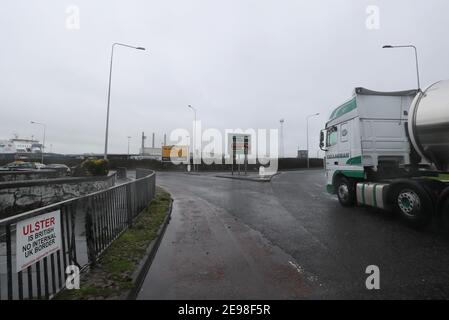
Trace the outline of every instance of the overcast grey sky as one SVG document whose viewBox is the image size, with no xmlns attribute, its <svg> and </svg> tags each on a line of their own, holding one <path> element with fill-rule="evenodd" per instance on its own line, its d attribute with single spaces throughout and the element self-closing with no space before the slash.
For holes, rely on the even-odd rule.
<svg viewBox="0 0 449 320">
<path fill-rule="evenodd" d="M 30 124 L 30 120 L 48 123 L 47 146 L 53 143 L 53 151 L 64 153 L 103 152 L 110 51 L 113 41 L 146 47 L 149 51 L 143 52 L 120 47 L 115 51 L 111 102 L 110 139 L 109 152 L 126 153 L 128 135 L 132 137 L 132 152 L 138 152 L 141 131 L 156 132 L 158 146 L 163 134 L 177 128 L 190 128 L 193 114 L 186 106 L 190 103 L 198 109 L 198 117 L 206 128 L 279 128 L 279 119 L 285 118 L 285 154 L 293 156 L 298 146 L 305 149 L 305 116 L 320 111 L 322 116 L 310 121 L 311 153 L 316 155 L 319 132 L 332 108 L 350 97 L 354 87 L 361 86 L 376 90 L 395 90 L 416 88 L 413 51 L 409 50 L 381 50 L 383 44 L 415 44 L 419 49 L 422 85 L 426 86 L 438 80 L 449 78 L 449 43 L 447 39 L 449 0 L 387 0 L 383 1 L 345 0 L 225 0 L 186 0 L 132 1 L 90 0 L 86 1 L 2 0 L 0 11 L 0 105 L 1 111 L 0 138 L 11 138 L 14 132 L 22 137 L 41 136 L 41 129 Z M 67 8 L 75 4 L 80 10 L 80 29 L 66 29 Z M 368 29 L 366 8 L 370 5 L 379 6 L 379 29 Z"/>
</svg>

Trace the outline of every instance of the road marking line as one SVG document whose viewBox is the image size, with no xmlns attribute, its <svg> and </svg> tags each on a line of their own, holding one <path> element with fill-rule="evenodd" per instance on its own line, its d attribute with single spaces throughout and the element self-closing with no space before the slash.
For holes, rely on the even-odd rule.
<svg viewBox="0 0 449 320">
<path fill-rule="evenodd" d="M 305 275 L 305 271 L 304 268 L 297 264 L 291 261 L 288 261 L 289 264 L 294 267 L 299 274 L 304 275 Z M 316 282 L 318 281 L 318 277 L 313 275 L 310 275 L 306 277 L 307 280 L 311 282 Z M 321 282 L 320 284 L 319 282 L 319 286 L 322 286 Z"/>
<path fill-rule="evenodd" d="M 288 261 L 288 263 L 294 267 L 297 271 L 298 273 L 302 274 L 304 273 L 304 269 L 302 267 L 291 261 Z"/>
</svg>

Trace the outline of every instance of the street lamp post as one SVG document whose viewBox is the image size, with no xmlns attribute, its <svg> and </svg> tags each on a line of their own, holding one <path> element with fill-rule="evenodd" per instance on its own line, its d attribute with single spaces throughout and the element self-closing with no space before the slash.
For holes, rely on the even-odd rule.
<svg viewBox="0 0 449 320">
<path fill-rule="evenodd" d="M 105 143 L 104 155 L 104 159 L 107 160 L 108 137 L 109 125 L 109 117 L 110 103 L 111 83 L 112 72 L 113 60 L 114 49 L 116 45 L 118 46 L 122 46 L 138 50 L 145 50 L 145 48 L 141 47 L 136 47 L 125 44 L 119 43 L 113 43 L 112 46 L 110 64 L 109 82 L 108 89 L 107 113 L 106 122 Z"/>
<path fill-rule="evenodd" d="M 280 119 L 280 145 L 281 143 L 280 150 L 280 158 L 284 158 L 284 138 L 283 125 L 285 121 L 285 119 Z"/>
<path fill-rule="evenodd" d="M 308 115 L 306 119 L 306 129 L 307 151 L 307 168 L 310 168 L 309 155 L 309 119 L 312 117 L 318 116 L 319 114 L 320 113 L 315 113 L 317 114 Z"/>
<path fill-rule="evenodd" d="M 128 159 L 130 158 L 130 139 L 133 137 L 129 136 L 127 137 L 128 141 L 128 147 L 127 151 Z"/>
<path fill-rule="evenodd" d="M 387 49 L 402 48 L 413 48 L 415 52 L 415 56 L 416 68 L 417 78 L 418 90 L 421 90 L 420 81 L 419 69 L 418 56 L 417 50 L 416 46 L 412 45 L 385 45 L 381 48 Z"/>
<path fill-rule="evenodd" d="M 33 121 L 29 122 L 32 124 L 34 124 L 43 126 L 43 140 L 41 154 L 41 163 L 44 164 L 44 154 L 45 148 L 46 130 L 46 124 Z"/>
<path fill-rule="evenodd" d="M 194 131 L 192 137 L 193 135 L 193 169 L 194 173 L 196 171 L 195 168 L 196 168 L 195 163 L 196 147 L 196 128 L 197 110 L 193 106 L 189 105 L 188 104 L 188 108 L 192 109 L 194 113 L 194 124 L 193 129 Z"/>
</svg>

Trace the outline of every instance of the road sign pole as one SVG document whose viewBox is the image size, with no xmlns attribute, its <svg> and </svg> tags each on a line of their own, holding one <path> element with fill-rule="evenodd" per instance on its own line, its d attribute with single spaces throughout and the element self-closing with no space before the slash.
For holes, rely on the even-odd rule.
<svg viewBox="0 0 449 320">
<path fill-rule="evenodd" d="M 232 175 L 234 175 L 234 164 L 236 160 L 236 136 L 233 136 L 232 139 L 233 143 L 232 141 Z"/>
<path fill-rule="evenodd" d="M 245 136 L 244 139 L 244 165 L 245 175 L 247 175 L 247 171 L 248 155 L 248 136 Z"/>
</svg>

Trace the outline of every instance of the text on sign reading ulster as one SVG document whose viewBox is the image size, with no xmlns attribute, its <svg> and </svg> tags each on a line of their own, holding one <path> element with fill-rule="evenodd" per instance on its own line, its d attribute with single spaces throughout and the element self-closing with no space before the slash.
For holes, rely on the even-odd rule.
<svg viewBox="0 0 449 320">
<path fill-rule="evenodd" d="M 28 224 L 25 226 L 23 226 L 23 235 L 27 235 L 32 234 L 41 230 L 41 229 L 48 228 L 55 225 L 55 218 L 53 217 L 49 217 L 51 218 L 44 219 L 37 221 L 33 224 Z"/>
</svg>

